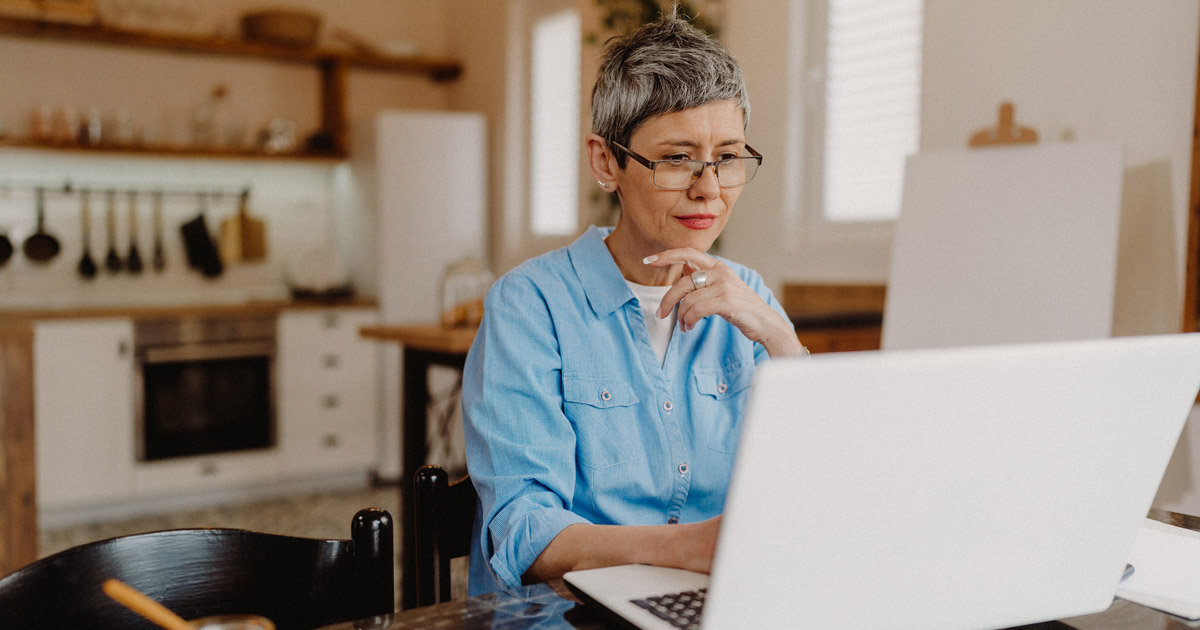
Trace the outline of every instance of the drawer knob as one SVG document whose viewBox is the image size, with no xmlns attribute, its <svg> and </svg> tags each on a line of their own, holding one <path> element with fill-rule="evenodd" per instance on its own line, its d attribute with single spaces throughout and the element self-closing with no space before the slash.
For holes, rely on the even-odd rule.
<svg viewBox="0 0 1200 630">
<path fill-rule="evenodd" d="M 336 434 L 326 434 L 323 438 L 322 443 L 325 448 L 337 448 L 340 444 L 340 437 Z"/>
<path fill-rule="evenodd" d="M 336 408 L 340 405 L 340 398 L 336 395 L 323 395 L 322 402 L 322 406 L 327 409 L 331 409 Z"/>
</svg>

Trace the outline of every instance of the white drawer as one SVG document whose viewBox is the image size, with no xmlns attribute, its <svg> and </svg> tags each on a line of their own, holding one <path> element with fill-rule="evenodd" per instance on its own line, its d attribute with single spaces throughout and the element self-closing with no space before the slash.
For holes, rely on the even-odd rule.
<svg viewBox="0 0 1200 630">
<path fill-rule="evenodd" d="M 148 462 L 138 462 L 134 468 L 134 495 L 138 497 L 159 496 L 188 491 L 216 490 L 254 482 L 270 482 L 278 479 L 279 461 L 278 449 L 269 449 L 234 453 L 195 456 Z"/>
</svg>

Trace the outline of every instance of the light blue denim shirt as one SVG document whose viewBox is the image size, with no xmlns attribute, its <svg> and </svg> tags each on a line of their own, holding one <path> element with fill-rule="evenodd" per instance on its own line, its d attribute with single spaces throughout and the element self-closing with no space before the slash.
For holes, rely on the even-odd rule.
<svg viewBox="0 0 1200 630">
<path fill-rule="evenodd" d="M 472 549 L 469 589 L 473 595 L 521 585 L 521 577 L 556 534 L 572 523 L 655 524 L 699 521 L 721 514 L 738 439 L 740 421 L 756 364 L 767 359 L 766 351 L 720 317 L 707 317 L 685 334 L 675 329 L 661 367 L 652 348 L 641 308 L 602 240 L 611 230 L 592 227 L 570 246 L 530 260 L 498 279 L 486 296 L 484 318 L 465 363 L 462 392 L 468 468 L 481 500 L 475 525 L 479 543 Z M 725 260 L 744 281 L 782 315 L 782 308 L 756 272 Z"/>
</svg>

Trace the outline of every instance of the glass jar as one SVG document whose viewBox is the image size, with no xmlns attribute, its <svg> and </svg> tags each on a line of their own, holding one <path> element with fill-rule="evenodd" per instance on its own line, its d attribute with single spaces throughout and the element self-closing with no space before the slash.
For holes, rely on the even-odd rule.
<svg viewBox="0 0 1200 630">
<path fill-rule="evenodd" d="M 483 309 L 483 299 L 493 280 L 493 276 L 484 262 L 476 258 L 465 258 L 449 263 L 442 276 L 439 300 L 440 324 L 447 328 L 470 327 L 478 326 L 482 319 Z"/>
</svg>

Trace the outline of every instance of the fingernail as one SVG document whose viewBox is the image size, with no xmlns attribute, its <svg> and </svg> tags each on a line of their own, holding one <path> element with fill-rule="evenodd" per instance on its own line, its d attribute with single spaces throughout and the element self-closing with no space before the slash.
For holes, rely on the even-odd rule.
<svg viewBox="0 0 1200 630">
<path fill-rule="evenodd" d="M 662 309 L 660 305 L 656 311 L 655 315 L 658 319 L 662 319 L 663 318 Z"/>
<path fill-rule="evenodd" d="M 650 264 L 658 260 L 658 255 L 649 255 L 642 260 L 643 264 Z"/>
</svg>

